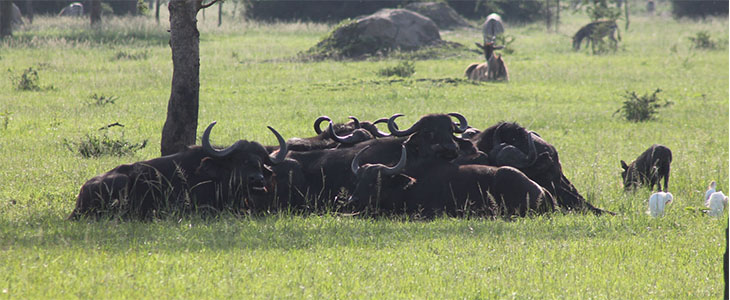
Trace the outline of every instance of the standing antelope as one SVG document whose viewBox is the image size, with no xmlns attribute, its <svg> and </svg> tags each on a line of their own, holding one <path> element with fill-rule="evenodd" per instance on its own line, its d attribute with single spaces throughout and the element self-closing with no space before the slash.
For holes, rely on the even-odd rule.
<svg viewBox="0 0 730 300">
<path fill-rule="evenodd" d="M 580 50 L 581 43 L 585 38 L 587 42 L 586 45 L 591 44 L 592 50 L 594 54 L 597 52 L 596 45 L 603 44 L 603 38 L 608 36 L 611 41 L 612 46 L 615 52 L 618 43 L 621 39 L 620 33 L 616 24 L 615 20 L 598 20 L 588 24 L 579 29 L 573 37 L 573 47 L 575 51 Z M 618 35 L 618 40 L 614 37 L 614 33 Z"/>
</svg>

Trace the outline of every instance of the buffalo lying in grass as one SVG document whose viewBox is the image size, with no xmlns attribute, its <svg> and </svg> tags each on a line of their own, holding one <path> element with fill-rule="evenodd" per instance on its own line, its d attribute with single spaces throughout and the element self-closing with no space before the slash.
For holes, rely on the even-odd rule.
<svg viewBox="0 0 730 300">
<path fill-rule="evenodd" d="M 127 219 L 142 219 L 171 214 L 191 212 L 210 212 L 214 213 L 226 210 L 238 211 L 259 208 L 266 205 L 268 198 L 264 196 L 270 192 L 272 172 L 268 168 L 282 162 L 287 153 L 287 147 L 282 137 L 273 128 L 269 127 L 278 140 L 281 148 L 275 157 L 270 157 L 263 146 L 256 142 L 240 140 L 233 145 L 222 150 L 218 150 L 212 147 L 209 140 L 211 129 L 217 123 L 213 122 L 206 129 L 202 138 L 202 146 L 191 146 L 186 151 L 145 161 L 122 165 L 89 180 L 82 186 L 78 195 L 75 209 L 68 218 L 75 219 L 85 216 L 96 218 L 104 216 L 117 216 Z"/>
<path fill-rule="evenodd" d="M 515 215 L 524 216 L 529 212 L 551 212 L 557 205 L 550 193 L 518 170 L 511 167 L 498 167 L 474 164 L 460 165 L 442 160 L 433 160 L 409 171 L 408 175 L 404 174 L 407 158 L 407 152 L 404 145 L 399 163 L 392 167 L 381 164 L 368 164 L 360 165 L 359 158 L 367 148 L 362 149 L 352 161 L 351 168 L 356 177 L 357 184 L 349 201 L 360 210 L 371 207 L 377 213 L 384 212 L 418 214 L 424 217 L 431 217 L 444 213 L 453 216 L 483 215 L 492 216 L 508 216 Z"/>
<path fill-rule="evenodd" d="M 490 165 L 499 166 L 509 166 L 516 167 L 531 179 L 547 190 L 556 197 L 559 206 L 568 210 L 588 210 L 598 214 L 605 213 L 612 213 L 595 207 L 586 201 L 563 173 L 557 150 L 536 133 L 527 130 L 517 123 L 501 122 L 486 129 L 472 138 L 479 150 L 489 154 Z"/>
</svg>

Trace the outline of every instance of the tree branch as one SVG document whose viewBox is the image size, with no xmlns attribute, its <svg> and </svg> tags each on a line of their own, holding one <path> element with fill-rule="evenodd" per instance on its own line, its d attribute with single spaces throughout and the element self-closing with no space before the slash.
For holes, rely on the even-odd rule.
<svg viewBox="0 0 730 300">
<path fill-rule="evenodd" d="M 202 4 L 202 0 L 201 3 L 201 5 L 199 9 L 200 11 L 200 9 L 204 9 L 209 7 L 220 1 L 221 2 L 225 1 L 223 0 L 214 0 L 209 3 L 207 4 Z"/>
</svg>

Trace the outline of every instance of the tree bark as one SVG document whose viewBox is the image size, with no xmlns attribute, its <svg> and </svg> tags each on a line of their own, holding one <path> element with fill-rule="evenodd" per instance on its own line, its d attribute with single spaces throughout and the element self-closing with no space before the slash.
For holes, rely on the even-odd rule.
<svg viewBox="0 0 730 300">
<path fill-rule="evenodd" d="M 186 149 L 188 145 L 195 145 L 198 115 L 199 99 L 199 34 L 196 16 L 200 6 L 199 0 L 171 0 L 168 4 L 170 15 L 170 46 L 172 51 L 173 71 L 171 93 L 168 104 L 167 117 L 162 131 L 161 142 L 161 155 L 173 154 Z"/>
<path fill-rule="evenodd" d="M 33 23 L 34 13 L 32 2 L 32 0 L 26 0 L 26 11 L 27 11 L 26 15 L 30 24 L 32 24 Z"/>
<path fill-rule="evenodd" d="M 12 1 L 0 1 L 0 38 L 4 38 L 12 35 Z"/>
<path fill-rule="evenodd" d="M 551 17 L 550 0 L 546 0 L 545 3 L 545 13 L 546 25 L 547 31 L 550 31 L 551 29 Z"/>
<path fill-rule="evenodd" d="M 95 27 L 101 25 L 101 0 L 91 0 L 90 3 L 90 22 L 92 27 Z"/>
<path fill-rule="evenodd" d="M 159 21 L 160 1 L 162 0 L 155 0 L 155 18 L 158 25 L 160 21 L 160 19 Z"/>
<path fill-rule="evenodd" d="M 626 1 L 625 6 L 625 11 L 626 19 L 625 30 L 628 30 L 629 28 L 629 3 L 630 2 Z"/>
<path fill-rule="evenodd" d="M 561 10 L 560 4 L 560 0 L 557 0 L 556 6 L 556 10 L 555 27 L 555 31 L 556 33 L 559 32 L 560 13 L 560 8 Z"/>
</svg>

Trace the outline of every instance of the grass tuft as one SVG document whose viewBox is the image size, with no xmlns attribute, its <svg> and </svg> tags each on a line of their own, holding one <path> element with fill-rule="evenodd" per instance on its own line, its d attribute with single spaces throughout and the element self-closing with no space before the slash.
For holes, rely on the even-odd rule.
<svg viewBox="0 0 730 300">
<path fill-rule="evenodd" d="M 393 76 L 402 77 L 409 77 L 415 73 L 415 65 L 413 61 L 402 61 L 395 66 L 386 67 L 378 70 L 377 75 L 387 77 Z"/>
</svg>

